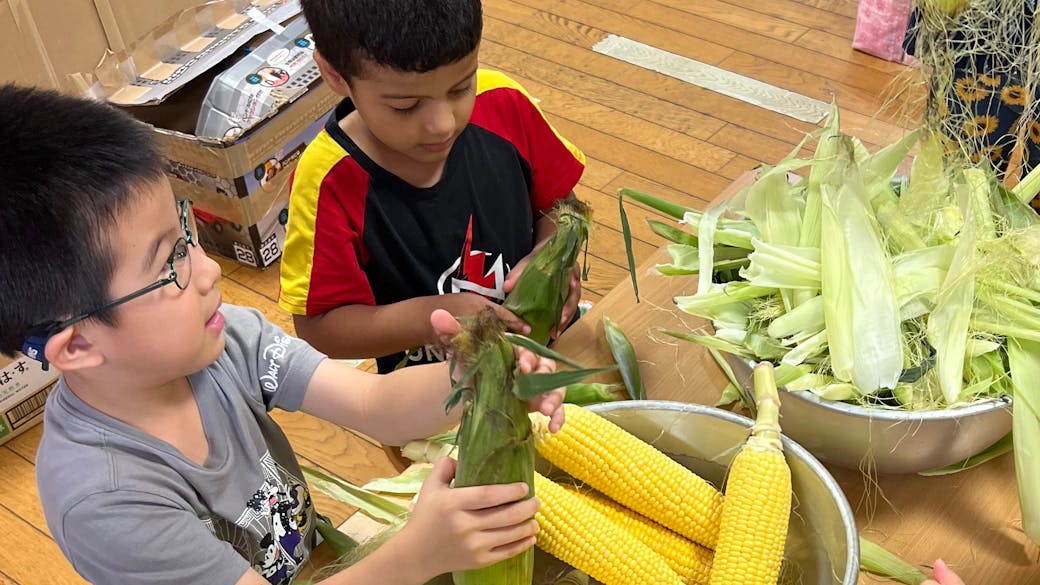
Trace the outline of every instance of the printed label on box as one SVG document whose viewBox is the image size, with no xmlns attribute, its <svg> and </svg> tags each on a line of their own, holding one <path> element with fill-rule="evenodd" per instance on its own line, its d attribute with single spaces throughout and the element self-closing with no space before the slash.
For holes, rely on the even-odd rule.
<svg viewBox="0 0 1040 585">
<path fill-rule="evenodd" d="M 12 438 L 42 420 L 42 414 L 47 397 L 59 375 L 56 370 L 43 371 L 39 363 L 18 354 L 14 359 L 0 356 L 0 363 L 6 363 L 0 370 L 0 443 Z"/>
</svg>

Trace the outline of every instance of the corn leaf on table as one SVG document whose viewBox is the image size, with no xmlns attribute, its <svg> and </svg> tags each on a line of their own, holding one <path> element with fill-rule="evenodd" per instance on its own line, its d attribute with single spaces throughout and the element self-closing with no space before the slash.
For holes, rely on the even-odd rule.
<svg viewBox="0 0 1040 585">
<path fill-rule="evenodd" d="M 989 584 L 1020 585 L 1040 583 L 1040 548 L 1030 543 L 1022 531 L 1012 456 L 1007 455 L 974 469 L 946 477 L 923 477 L 915 475 L 880 475 L 873 484 L 860 472 L 829 466 L 852 506 L 861 533 L 917 566 L 928 565 L 940 556 L 971 585 Z M 696 278 L 659 277 L 652 266 L 669 261 L 663 247 L 638 268 L 641 303 L 637 304 L 629 281 L 619 284 L 561 336 L 553 348 L 584 364 L 611 364 L 611 354 L 602 329 L 602 316 L 608 316 L 628 334 L 636 350 L 648 399 L 714 404 L 728 382 L 706 349 L 698 344 L 682 342 L 654 331 L 659 327 L 693 331 L 706 326 L 707 322 L 676 310 L 671 298 L 695 292 Z M 745 175 L 719 197 L 728 196 L 750 179 Z M 889 582 L 861 573 L 860 584 Z M 620 382 L 617 372 L 596 377 L 597 381 Z M 631 221 L 642 220 L 640 210 L 630 209 Z"/>
</svg>

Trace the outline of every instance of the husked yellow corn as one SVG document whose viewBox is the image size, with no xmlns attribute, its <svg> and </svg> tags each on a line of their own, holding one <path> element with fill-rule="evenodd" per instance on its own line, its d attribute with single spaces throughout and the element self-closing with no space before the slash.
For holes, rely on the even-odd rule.
<svg viewBox="0 0 1040 585">
<path fill-rule="evenodd" d="M 565 404 L 566 423 L 558 433 L 549 433 L 545 415 L 532 415 L 536 449 L 546 459 L 567 473 L 623 505 L 651 519 L 708 548 L 715 548 L 723 502 L 722 494 L 703 479 L 651 446 L 604 418 L 577 405 Z"/>
<path fill-rule="evenodd" d="M 573 485 L 561 484 L 563 488 L 573 493 L 589 504 L 591 508 L 603 514 L 622 527 L 633 536 L 662 556 L 671 569 L 677 573 L 686 585 L 707 585 L 712 562 L 713 551 L 696 543 L 641 515 L 605 497 Z"/>
<path fill-rule="evenodd" d="M 588 502 L 541 475 L 536 473 L 534 482 L 536 494 L 541 504 L 535 518 L 540 528 L 537 538 L 537 546 L 546 552 L 580 570 L 606 585 L 680 585 L 684 582 L 668 565 L 663 558 L 620 526 L 590 506 Z"/>
<path fill-rule="evenodd" d="M 782 563 L 792 499 L 791 473 L 783 454 L 778 421 L 779 402 L 771 363 L 758 364 L 754 371 L 757 412 L 756 422 L 751 435 L 731 464 L 726 486 L 726 500 L 722 513 L 719 537 L 710 578 L 710 585 L 776 585 Z"/>
</svg>

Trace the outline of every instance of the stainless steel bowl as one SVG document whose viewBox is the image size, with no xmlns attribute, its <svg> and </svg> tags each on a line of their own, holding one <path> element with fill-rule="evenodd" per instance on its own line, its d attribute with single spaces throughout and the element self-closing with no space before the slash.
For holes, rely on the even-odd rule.
<svg viewBox="0 0 1040 585">
<path fill-rule="evenodd" d="M 850 507 L 838 485 L 821 464 L 807 451 L 784 436 L 783 443 L 792 474 L 795 509 L 791 518 L 783 573 L 780 582 L 784 585 L 853 585 L 857 583 L 859 567 L 859 552 L 857 531 Z M 589 407 L 641 439 L 648 442 L 716 485 L 721 487 L 730 461 L 746 438 L 752 421 L 740 415 L 707 406 L 665 401 L 623 401 Z M 538 550 L 535 559 L 535 585 L 549 585 L 570 568 Z M 539 460 L 539 471 L 551 473 L 551 465 Z M 445 577 L 435 583 L 451 584 L 450 578 Z"/>
<path fill-rule="evenodd" d="M 822 399 L 807 391 L 781 392 L 781 425 L 783 432 L 825 463 L 872 472 L 897 474 L 917 472 L 946 466 L 977 454 L 1011 431 L 1012 420 L 1009 397 L 980 401 L 961 408 L 915 412 L 870 408 Z M 751 363 L 727 354 L 727 359 L 739 381 L 750 388 Z"/>
</svg>

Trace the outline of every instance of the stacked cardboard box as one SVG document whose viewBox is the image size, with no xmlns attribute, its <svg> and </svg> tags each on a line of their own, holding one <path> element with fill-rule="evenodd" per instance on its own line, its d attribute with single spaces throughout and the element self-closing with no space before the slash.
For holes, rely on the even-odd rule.
<svg viewBox="0 0 1040 585">
<path fill-rule="evenodd" d="M 44 406 L 48 395 L 58 376 L 58 372 L 53 369 L 43 371 L 39 362 L 20 355 L 12 357 L 0 355 L 0 445 L 24 432 L 42 420 Z"/>
<path fill-rule="evenodd" d="M 325 119 L 338 100 L 313 68 L 271 92 L 277 105 L 250 128 L 216 137 L 194 135 L 209 86 L 218 75 L 240 61 L 266 39 L 282 31 L 284 23 L 301 15 L 298 0 L 217 0 L 179 12 L 122 50 L 109 53 L 89 78 L 91 94 L 121 106 L 153 127 L 157 139 L 169 162 L 168 170 L 176 196 L 194 202 L 201 240 L 206 249 L 255 267 L 266 268 L 280 257 L 288 208 L 289 178 L 305 146 L 318 134 Z M 265 71 L 279 65 L 274 61 L 260 64 Z M 310 43 L 308 35 L 300 35 L 299 45 Z M 254 73 L 258 82 L 267 78 Z"/>
</svg>

